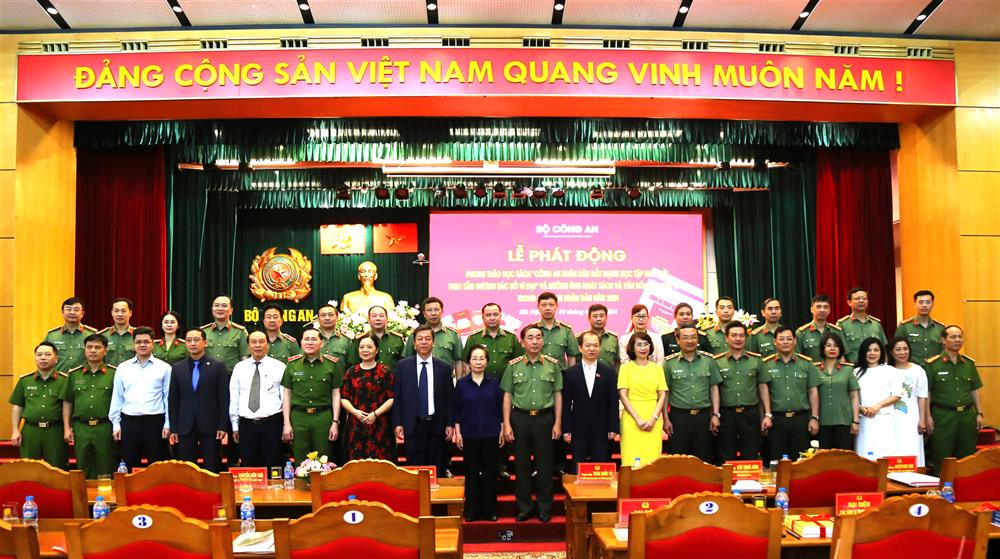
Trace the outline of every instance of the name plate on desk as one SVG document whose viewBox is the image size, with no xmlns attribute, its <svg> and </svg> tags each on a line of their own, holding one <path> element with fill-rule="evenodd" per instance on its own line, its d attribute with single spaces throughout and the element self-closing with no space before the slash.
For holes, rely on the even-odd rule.
<svg viewBox="0 0 1000 559">
<path fill-rule="evenodd" d="M 617 480 L 617 465 L 614 463 L 579 463 L 576 483 L 581 485 L 590 484 L 609 485 Z"/>
<path fill-rule="evenodd" d="M 917 472 L 917 456 L 889 456 L 884 458 L 888 461 L 888 472 Z"/>
<path fill-rule="evenodd" d="M 268 485 L 267 467 L 236 467 L 228 470 L 232 474 L 234 487 L 238 488 L 248 485 L 254 489 L 266 489 Z"/>
<path fill-rule="evenodd" d="M 439 487 L 437 479 L 436 466 L 404 466 L 403 469 L 404 469 L 416 472 L 423 471 L 429 471 L 430 486 L 433 490 Z"/>
<path fill-rule="evenodd" d="M 733 473 L 732 477 L 733 481 L 744 480 L 759 480 L 761 472 L 763 468 L 763 464 L 762 460 L 746 460 L 744 461 L 730 461 L 724 462 L 733 466 Z"/>
<path fill-rule="evenodd" d="M 630 515 L 634 512 L 651 512 L 661 507 L 669 505 L 673 499 L 667 498 L 645 499 L 631 498 L 619 499 L 618 506 L 618 510 L 619 516 L 618 527 L 628 527 Z"/>
<path fill-rule="evenodd" d="M 883 494 L 878 492 L 873 492 L 869 493 L 837 493 L 835 497 L 835 508 L 837 516 L 845 516 L 858 515 L 865 511 L 880 505 L 884 498 Z"/>
</svg>

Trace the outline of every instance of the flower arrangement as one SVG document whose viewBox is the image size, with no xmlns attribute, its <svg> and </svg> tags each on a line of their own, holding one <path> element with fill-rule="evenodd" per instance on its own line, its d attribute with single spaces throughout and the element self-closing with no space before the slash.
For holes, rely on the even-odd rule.
<svg viewBox="0 0 1000 559">
<path fill-rule="evenodd" d="M 715 314 L 705 311 L 700 314 L 697 321 L 696 326 L 699 330 L 703 332 L 716 327 L 719 323 L 718 318 Z M 742 323 L 748 329 L 759 322 L 757 315 L 746 312 L 744 309 L 739 309 L 734 314 L 732 320 Z"/>
<path fill-rule="evenodd" d="M 406 338 L 420 324 L 416 319 L 420 311 L 417 305 L 410 306 L 407 301 L 399 301 L 396 306 L 387 309 L 388 320 L 386 330 Z M 341 314 L 338 321 L 336 328 L 339 333 L 350 339 L 355 339 L 367 333 L 369 329 L 367 314 L 358 312 L 350 314 Z M 336 304 L 332 300 L 330 304 Z"/>
<path fill-rule="evenodd" d="M 306 458 L 302 463 L 298 465 L 295 471 L 295 477 L 308 479 L 311 472 L 318 472 L 325 473 L 333 470 L 337 466 L 333 463 L 328 461 L 328 457 L 325 455 L 318 457 L 318 452 L 314 451 L 307 454 Z"/>
</svg>

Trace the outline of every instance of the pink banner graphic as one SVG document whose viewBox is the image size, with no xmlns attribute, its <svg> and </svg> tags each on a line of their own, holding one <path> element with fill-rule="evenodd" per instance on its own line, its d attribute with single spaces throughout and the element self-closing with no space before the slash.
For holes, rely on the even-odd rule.
<svg viewBox="0 0 1000 559">
<path fill-rule="evenodd" d="M 587 308 L 596 302 L 609 307 L 608 328 L 622 334 L 629 326 L 631 305 L 642 302 L 650 309 L 652 330 L 663 331 L 673 322 L 673 306 L 684 300 L 700 310 L 704 300 L 704 248 L 703 215 L 692 213 L 579 212 L 573 213 L 537 212 L 457 213 L 432 213 L 430 220 L 430 294 L 444 300 L 446 317 L 464 336 L 482 325 L 479 309 L 489 301 L 500 304 L 504 312 L 504 326 L 513 331 L 538 318 L 536 296 L 547 290 L 559 296 L 559 319 L 571 325 L 576 333 L 588 329 Z"/>
<path fill-rule="evenodd" d="M 312 98 L 410 96 L 571 96 L 777 100 L 937 105 L 955 105 L 956 97 L 954 62 L 949 60 L 784 55 L 776 54 L 584 49 L 428 49 L 348 49 L 256 50 L 81 54 L 30 54 L 18 56 L 17 100 L 22 102 L 170 100 L 307 97 Z"/>
</svg>

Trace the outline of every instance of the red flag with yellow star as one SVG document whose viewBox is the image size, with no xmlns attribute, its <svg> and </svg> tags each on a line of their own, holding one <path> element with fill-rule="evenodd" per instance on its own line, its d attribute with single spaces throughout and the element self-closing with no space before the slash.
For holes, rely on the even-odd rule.
<svg viewBox="0 0 1000 559">
<path fill-rule="evenodd" d="M 373 229 L 374 253 L 417 253 L 417 223 L 390 223 L 388 224 L 374 224 Z"/>
<path fill-rule="evenodd" d="M 361 224 L 332 224 L 320 226 L 321 254 L 365 254 L 365 226 Z"/>
</svg>

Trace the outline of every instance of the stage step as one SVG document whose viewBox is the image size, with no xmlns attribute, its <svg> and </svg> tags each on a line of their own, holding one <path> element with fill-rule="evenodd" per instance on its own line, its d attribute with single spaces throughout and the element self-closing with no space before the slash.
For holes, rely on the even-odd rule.
<svg viewBox="0 0 1000 559">
<path fill-rule="evenodd" d="M 464 541 L 469 544 L 490 543 L 506 543 L 515 544 L 519 542 L 564 542 L 566 533 L 565 516 L 552 516 L 548 523 L 542 523 L 537 517 L 523 522 L 517 522 L 515 516 L 502 516 L 495 522 L 480 521 L 468 523 L 463 523 L 463 533 Z"/>
</svg>

